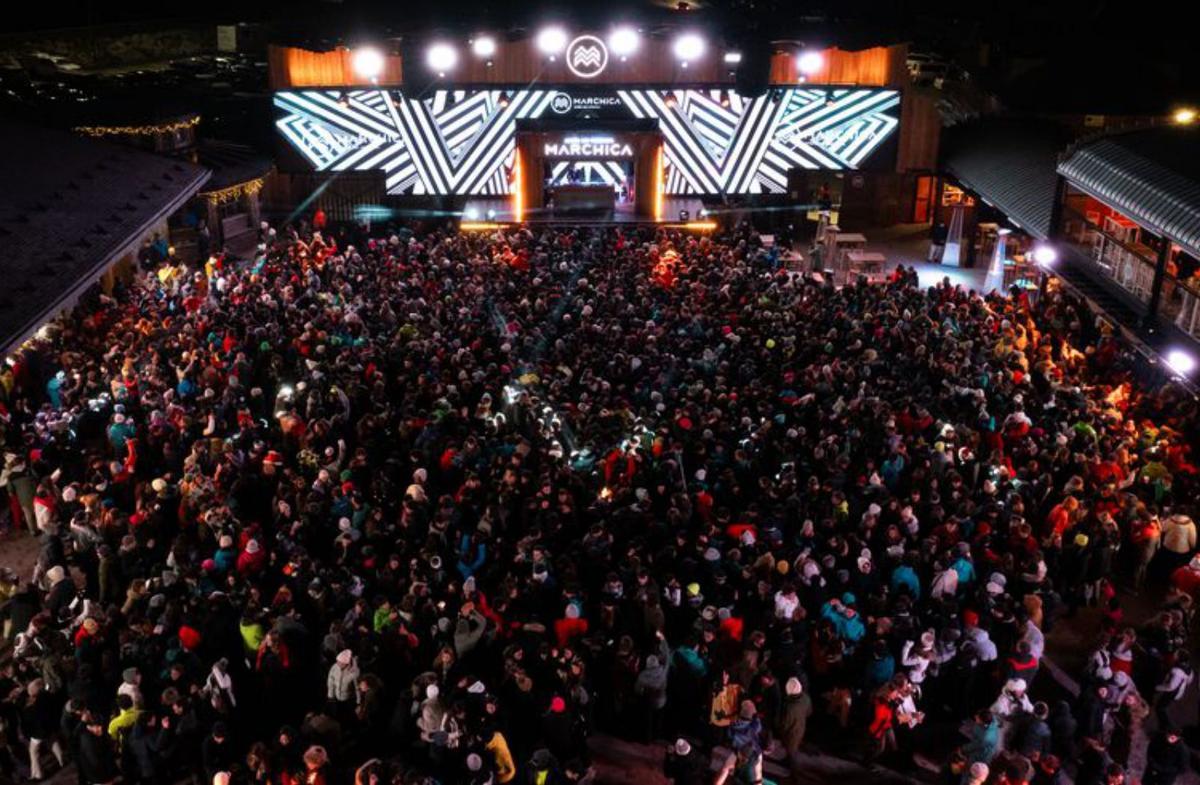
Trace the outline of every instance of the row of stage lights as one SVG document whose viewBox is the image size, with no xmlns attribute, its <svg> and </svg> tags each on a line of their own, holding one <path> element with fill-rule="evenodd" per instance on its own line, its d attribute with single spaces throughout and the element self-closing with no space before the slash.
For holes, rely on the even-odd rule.
<svg viewBox="0 0 1200 785">
<path fill-rule="evenodd" d="M 425 51 L 426 66 L 441 77 L 456 67 L 459 61 L 459 50 L 452 42 L 438 41 L 430 44 Z M 672 43 L 672 51 L 683 68 L 705 56 L 708 46 L 704 37 L 695 32 L 683 32 Z M 535 38 L 536 47 L 549 61 L 553 61 L 565 51 L 569 43 L 568 32 L 562 27 L 553 25 L 540 29 Z M 359 76 L 374 81 L 383 73 L 385 62 L 383 54 L 375 47 L 365 46 L 355 49 L 352 59 L 353 68 Z M 610 52 L 624 62 L 641 47 L 641 34 L 633 27 L 616 27 L 608 36 L 607 42 Z M 797 68 L 803 80 L 823 69 L 824 57 L 820 51 L 808 50 L 798 53 Z M 468 41 L 472 54 L 490 65 L 497 50 L 496 39 L 488 35 L 479 35 Z M 732 68 L 742 61 L 742 52 L 731 50 L 724 53 L 723 62 Z"/>
</svg>

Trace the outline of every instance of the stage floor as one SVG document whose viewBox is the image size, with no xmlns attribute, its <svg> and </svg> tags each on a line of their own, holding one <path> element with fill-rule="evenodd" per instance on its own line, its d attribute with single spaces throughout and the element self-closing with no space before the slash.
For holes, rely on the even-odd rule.
<svg viewBox="0 0 1200 785">
<path fill-rule="evenodd" d="M 610 210 L 578 211 L 557 211 L 547 208 L 525 210 L 521 223 L 532 224 L 610 225 L 619 224 L 675 224 L 702 219 L 703 202 L 697 197 L 668 197 L 663 200 L 663 218 L 658 221 L 634 213 L 632 203 L 622 203 Z M 512 210 L 512 198 L 474 198 L 467 200 L 464 208 L 463 221 L 506 223 L 516 223 Z M 686 211 L 687 218 L 680 217 Z"/>
</svg>

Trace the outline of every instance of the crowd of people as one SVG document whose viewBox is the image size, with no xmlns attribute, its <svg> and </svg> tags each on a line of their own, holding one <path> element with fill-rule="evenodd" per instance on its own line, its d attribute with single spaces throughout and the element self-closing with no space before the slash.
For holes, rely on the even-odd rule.
<svg viewBox="0 0 1200 785">
<path fill-rule="evenodd" d="M 32 574 L 6 574 L 0 591 L 9 654 L 0 666 L 0 776 L 37 781 L 72 763 L 81 783 L 244 785 L 578 783 L 596 779 L 589 739 L 598 733 L 658 745 L 672 783 L 761 783 L 765 764 L 798 773 L 814 750 L 907 768 L 917 752 L 942 762 L 944 783 L 1075 783 L 1170 785 L 1188 764 L 1179 717 L 1193 676 L 1188 651 L 1196 590 L 1197 400 L 1174 384 L 1149 383 L 1119 340 L 1061 291 L 1039 299 L 919 285 L 914 270 L 899 268 L 888 282 L 837 287 L 771 265 L 757 235 L 745 226 L 706 236 L 640 229 L 508 229 L 485 233 L 309 227 L 263 228 L 258 254 L 245 262 L 215 256 L 198 268 L 167 263 L 88 301 L 10 359 L 0 379 L 1 520 L 40 541 Z M 1081 612 L 1102 615 L 1102 636 L 1076 671 L 1077 697 L 1042 672 L 1047 635 Z M 1165 600 L 1151 620 L 1126 618 L 1127 589 Z"/>
</svg>

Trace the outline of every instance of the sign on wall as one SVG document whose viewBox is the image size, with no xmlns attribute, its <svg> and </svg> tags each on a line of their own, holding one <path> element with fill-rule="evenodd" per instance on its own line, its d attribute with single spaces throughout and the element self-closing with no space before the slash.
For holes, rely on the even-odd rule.
<svg viewBox="0 0 1200 785">
<path fill-rule="evenodd" d="M 566 61 L 568 69 L 576 76 L 586 79 L 595 78 L 603 72 L 608 62 L 608 49 L 601 39 L 593 35 L 580 35 L 571 41 L 566 50 Z"/>
<path fill-rule="evenodd" d="M 543 146 L 543 154 L 548 158 L 586 159 L 597 158 L 617 159 L 633 157 L 634 153 L 631 143 L 609 136 L 585 134 L 575 134 L 547 139 Z"/>
<path fill-rule="evenodd" d="M 517 120 L 542 117 L 579 118 L 579 137 L 587 137 L 589 118 L 637 118 L 654 120 L 664 138 L 666 193 L 694 195 L 786 193 L 788 171 L 793 168 L 820 170 L 893 169 L 900 112 L 900 93 L 888 89 L 798 87 L 776 88 L 757 98 L 746 98 L 729 89 L 516 89 L 442 89 L 418 100 L 391 89 L 279 91 L 274 98 L 279 133 L 307 167 L 325 172 L 383 170 L 389 194 L 498 195 L 509 193 Z"/>
</svg>

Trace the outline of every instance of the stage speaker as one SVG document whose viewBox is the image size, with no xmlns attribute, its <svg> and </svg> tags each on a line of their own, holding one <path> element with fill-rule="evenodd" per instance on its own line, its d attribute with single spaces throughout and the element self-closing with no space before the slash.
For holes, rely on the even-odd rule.
<svg viewBox="0 0 1200 785">
<path fill-rule="evenodd" d="M 756 42 L 744 48 L 742 55 L 742 59 L 735 72 L 735 86 L 738 93 L 742 96 L 748 98 L 756 98 L 766 93 L 769 85 L 771 54 L 770 44 L 766 42 Z"/>
</svg>

